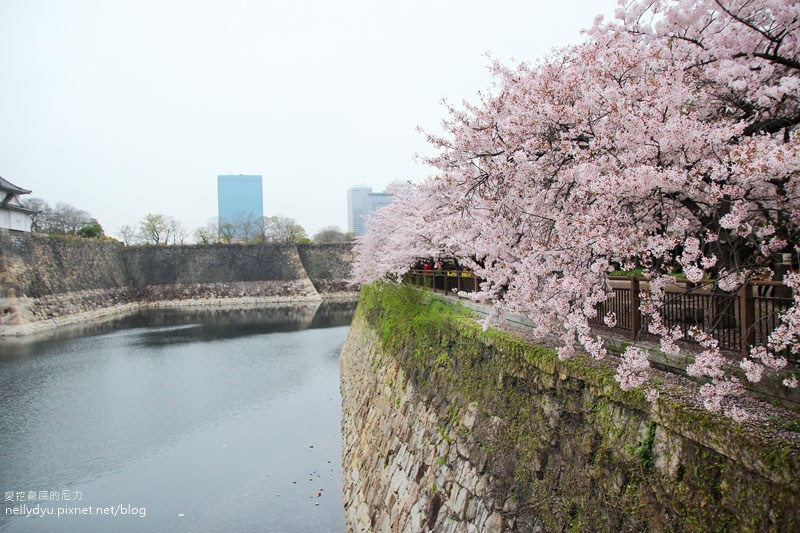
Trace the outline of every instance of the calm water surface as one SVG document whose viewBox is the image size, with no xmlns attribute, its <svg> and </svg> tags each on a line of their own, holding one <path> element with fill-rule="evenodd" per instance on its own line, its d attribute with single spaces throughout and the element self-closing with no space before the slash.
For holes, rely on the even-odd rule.
<svg viewBox="0 0 800 533">
<path fill-rule="evenodd" d="M 33 341 L 0 341 L 0 487 L 3 497 L 0 531 L 220 531 L 343 532 L 338 356 L 352 317 L 352 304 L 188 313 L 159 311 L 142 314 L 75 336 Z"/>
</svg>

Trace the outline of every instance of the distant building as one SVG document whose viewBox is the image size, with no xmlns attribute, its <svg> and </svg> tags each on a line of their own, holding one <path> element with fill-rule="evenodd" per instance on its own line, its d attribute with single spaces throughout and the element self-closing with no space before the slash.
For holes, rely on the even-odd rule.
<svg viewBox="0 0 800 533">
<path fill-rule="evenodd" d="M 357 236 L 362 235 L 366 232 L 366 222 L 372 214 L 381 208 L 392 203 L 393 199 L 391 195 L 385 192 L 372 192 L 372 188 L 365 186 L 359 185 L 348 189 L 348 231 Z"/>
<path fill-rule="evenodd" d="M 393 197 L 389 193 L 383 192 L 372 192 L 367 195 L 364 201 L 364 214 L 365 220 L 381 208 L 392 203 Z"/>
<path fill-rule="evenodd" d="M 347 192 L 348 228 L 348 232 L 358 235 L 362 235 L 365 231 L 363 214 L 364 212 L 364 200 L 368 194 L 372 192 L 371 187 L 358 185 L 350 188 Z"/>
<path fill-rule="evenodd" d="M 235 240 L 248 240 L 254 238 L 255 227 L 260 228 L 263 220 L 263 202 L 262 175 L 218 175 L 218 207 L 219 229 L 221 235 L 227 234 Z"/>
<path fill-rule="evenodd" d="M 19 196 L 31 193 L 31 191 L 19 187 L 0 177 L 0 229 L 4 229 L 17 231 L 30 232 L 34 215 L 36 211 L 23 206 Z"/>
</svg>

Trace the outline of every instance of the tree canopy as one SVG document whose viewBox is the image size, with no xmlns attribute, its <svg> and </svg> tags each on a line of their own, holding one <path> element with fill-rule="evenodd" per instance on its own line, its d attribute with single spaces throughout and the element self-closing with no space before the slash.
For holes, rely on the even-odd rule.
<svg viewBox="0 0 800 533">
<path fill-rule="evenodd" d="M 89 213 L 64 202 L 59 202 L 52 206 L 44 199 L 33 197 L 24 201 L 25 206 L 36 211 L 32 216 L 32 230 L 36 232 L 69 235 L 77 235 L 81 227 L 96 223 Z"/>
<path fill-rule="evenodd" d="M 343 232 L 338 226 L 326 226 L 313 235 L 313 241 L 317 243 L 338 243 L 352 241 L 353 239 L 352 234 Z"/>
<path fill-rule="evenodd" d="M 179 221 L 170 216 L 156 213 L 150 213 L 143 218 L 139 225 L 138 239 L 142 242 L 157 245 L 161 244 L 165 245 L 174 244 L 184 244 L 187 235 L 187 231 Z M 129 227 L 125 226 L 120 229 L 126 242 L 131 230 Z"/>
<path fill-rule="evenodd" d="M 81 226 L 77 231 L 77 235 L 84 238 L 93 238 L 98 239 L 104 237 L 105 235 L 104 231 L 101 225 L 98 222 L 94 221 Z"/>
<path fill-rule="evenodd" d="M 309 242 L 305 229 L 292 218 L 281 215 L 277 215 L 270 217 L 264 217 L 264 226 L 263 228 L 264 236 L 267 242 L 288 243 L 300 243 Z"/>
<path fill-rule="evenodd" d="M 475 103 L 449 107 L 444 136 L 427 135 L 438 154 L 428 159 L 438 175 L 396 194 L 396 201 L 370 219 L 366 236 L 358 241 L 355 277 L 362 282 L 403 274 L 417 258 L 440 254 L 455 255 L 484 280 L 479 297 L 536 318 L 537 334 L 560 337 L 559 357 L 570 357 L 578 345 L 599 359 L 607 353 L 602 341 L 588 327 L 598 304 L 611 296 L 608 275 L 615 269 L 643 268 L 651 283 L 642 296 L 650 332 L 660 337 L 663 351 L 675 352 L 682 330 L 666 328 L 660 312 L 671 276 L 677 268 L 693 283 L 713 278 L 715 291 L 734 291 L 751 278 L 773 276 L 782 253 L 797 255 L 800 238 L 800 144 L 796 129 L 800 121 L 800 4 L 787 0 L 651 0 L 627 2 L 610 23 L 597 18 L 584 44 L 563 49 L 536 63 L 510 67 L 493 62 L 493 86 Z M 785 367 L 784 348 L 800 354 L 800 275 L 790 272 L 783 281 L 794 290 L 794 304 L 765 346 L 753 346 L 741 366 L 753 381 Z M 739 419 L 745 415 L 730 401 L 742 386 L 723 369 L 728 361 L 713 340 L 697 334 L 703 348 L 688 373 L 711 380 L 701 390 L 705 406 Z M 618 378 L 624 389 L 646 385 L 641 350 L 632 345 L 623 355 Z M 790 376 L 783 383 L 794 388 L 798 381 Z"/>
</svg>

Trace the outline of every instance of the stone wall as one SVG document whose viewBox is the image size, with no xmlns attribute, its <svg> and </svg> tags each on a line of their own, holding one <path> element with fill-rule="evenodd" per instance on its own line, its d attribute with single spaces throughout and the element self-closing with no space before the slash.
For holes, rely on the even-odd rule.
<svg viewBox="0 0 800 533">
<path fill-rule="evenodd" d="M 352 294 L 355 290 L 349 280 L 351 276 L 351 268 L 353 260 L 353 245 L 349 243 L 330 243 L 332 244 L 297 245 L 298 253 L 309 277 L 317 290 L 321 294 L 337 295 L 344 294 Z"/>
<path fill-rule="evenodd" d="M 343 400 L 343 440 L 344 500 L 348 531 L 367 532 L 464 531 L 502 531 L 503 517 L 495 508 L 486 471 L 487 452 L 474 453 L 466 439 L 449 442 L 451 428 L 439 400 L 422 398 L 406 376 L 399 362 L 381 354 L 380 341 L 360 317 L 353 324 L 341 358 L 341 385 Z M 472 430 L 475 422 L 475 405 L 471 405 L 466 417 L 458 419 L 465 429 Z"/>
<path fill-rule="evenodd" d="M 76 238 L 60 238 L 34 234 L 3 231 L 0 235 L 0 334 L 26 334 L 32 329 L 44 329 L 127 311 L 139 304 L 178 305 L 250 305 L 266 302 L 311 299 L 330 296 L 341 297 L 345 288 L 351 297 L 357 294 L 354 288 L 346 286 L 352 247 L 348 245 L 297 246 L 273 244 L 248 245 L 158 246 L 125 247 L 118 243 Z M 302 258 L 307 260 L 314 277 L 310 279 Z"/>
<path fill-rule="evenodd" d="M 709 531 L 796 531 L 800 525 L 800 480 L 798 476 L 798 433 L 781 431 L 769 422 L 745 426 L 709 413 L 682 399 L 685 383 L 662 381 L 660 399 L 651 406 L 639 391 L 623 392 L 618 388 L 609 365 L 582 358 L 559 362 L 550 348 L 533 345 L 512 334 L 482 329 L 474 320 L 407 291 L 370 286 L 363 289 L 360 304 L 341 357 L 344 496 L 348 531 Z"/>
<path fill-rule="evenodd" d="M 119 244 L 86 239 L 53 238 L 27 233 L 0 232 L 0 328 L 11 325 L 18 326 L 33 322 L 57 319 L 65 316 L 111 308 L 129 303 L 131 296 L 126 269 L 121 256 L 121 248 Z"/>
<path fill-rule="evenodd" d="M 124 248 L 124 259 L 132 285 L 139 287 L 154 285 L 196 283 L 211 283 L 295 280 L 301 278 L 307 278 L 295 246 L 278 244 L 249 245 L 239 244 L 218 244 L 216 245 L 154 246 L 137 246 Z"/>
<path fill-rule="evenodd" d="M 0 253 L 4 258 L 5 267 L 0 274 L 4 276 L 0 296 L 23 295 L 34 298 L 77 290 L 115 289 L 127 286 L 128 278 L 120 253 L 122 248 L 119 244 L 86 239 L 52 238 L 36 234 L 0 232 Z"/>
<path fill-rule="evenodd" d="M 136 298 L 141 301 L 217 299 L 222 298 L 267 298 L 282 297 L 303 299 L 319 297 L 301 262 L 297 249 L 294 245 L 267 244 L 259 245 L 219 245 L 170 246 L 166 247 L 144 246 L 125 248 L 123 257 L 132 287 L 136 288 Z"/>
</svg>

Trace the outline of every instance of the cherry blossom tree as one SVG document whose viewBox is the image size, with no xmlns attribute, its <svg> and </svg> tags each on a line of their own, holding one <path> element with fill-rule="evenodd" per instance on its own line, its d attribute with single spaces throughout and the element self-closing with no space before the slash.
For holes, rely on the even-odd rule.
<svg viewBox="0 0 800 533">
<path fill-rule="evenodd" d="M 484 280 L 478 297 L 533 317 L 538 335 L 560 338 L 559 357 L 570 357 L 579 345 L 597 359 L 607 354 L 603 342 L 588 326 L 599 304 L 612 296 L 607 276 L 615 269 L 643 268 L 650 281 L 641 308 L 665 352 L 674 353 L 683 330 L 667 328 L 660 313 L 676 268 L 691 282 L 712 285 L 715 295 L 734 291 L 754 276 L 774 276 L 778 254 L 797 253 L 800 242 L 800 56 L 800 3 L 784 0 L 647 0 L 622 3 L 613 22 L 596 21 L 585 44 L 559 50 L 540 62 L 509 67 L 493 62 L 494 85 L 476 104 L 449 107 L 444 136 L 427 136 L 439 153 L 428 160 L 439 175 L 410 190 L 402 202 L 372 218 L 369 234 L 357 244 L 356 276 L 363 281 L 400 274 L 415 254 L 435 250 L 455 254 Z M 729 362 L 713 338 L 697 331 L 693 334 L 704 349 L 687 371 L 709 381 L 701 390 L 705 406 L 738 419 L 744 416 L 731 400 L 743 387 L 723 369 Z M 751 381 L 786 367 L 782 349 L 800 353 L 800 301 L 795 290 L 794 304 L 765 345 L 753 346 L 741 365 Z M 632 347 L 623 355 L 618 378 L 623 389 L 644 385 L 647 373 L 640 348 Z M 800 277 L 789 274 L 784 281 L 797 290 Z"/>
<path fill-rule="evenodd" d="M 437 197 L 426 193 L 427 186 L 410 184 L 401 187 L 390 186 L 387 190 L 393 197 L 392 203 L 381 208 L 366 221 L 366 233 L 356 239 L 355 251 L 357 258 L 353 266 L 353 280 L 359 283 L 367 283 L 381 279 L 399 280 L 419 259 L 437 256 L 445 253 L 444 247 L 434 241 L 433 221 L 431 214 L 435 212 Z"/>
</svg>

